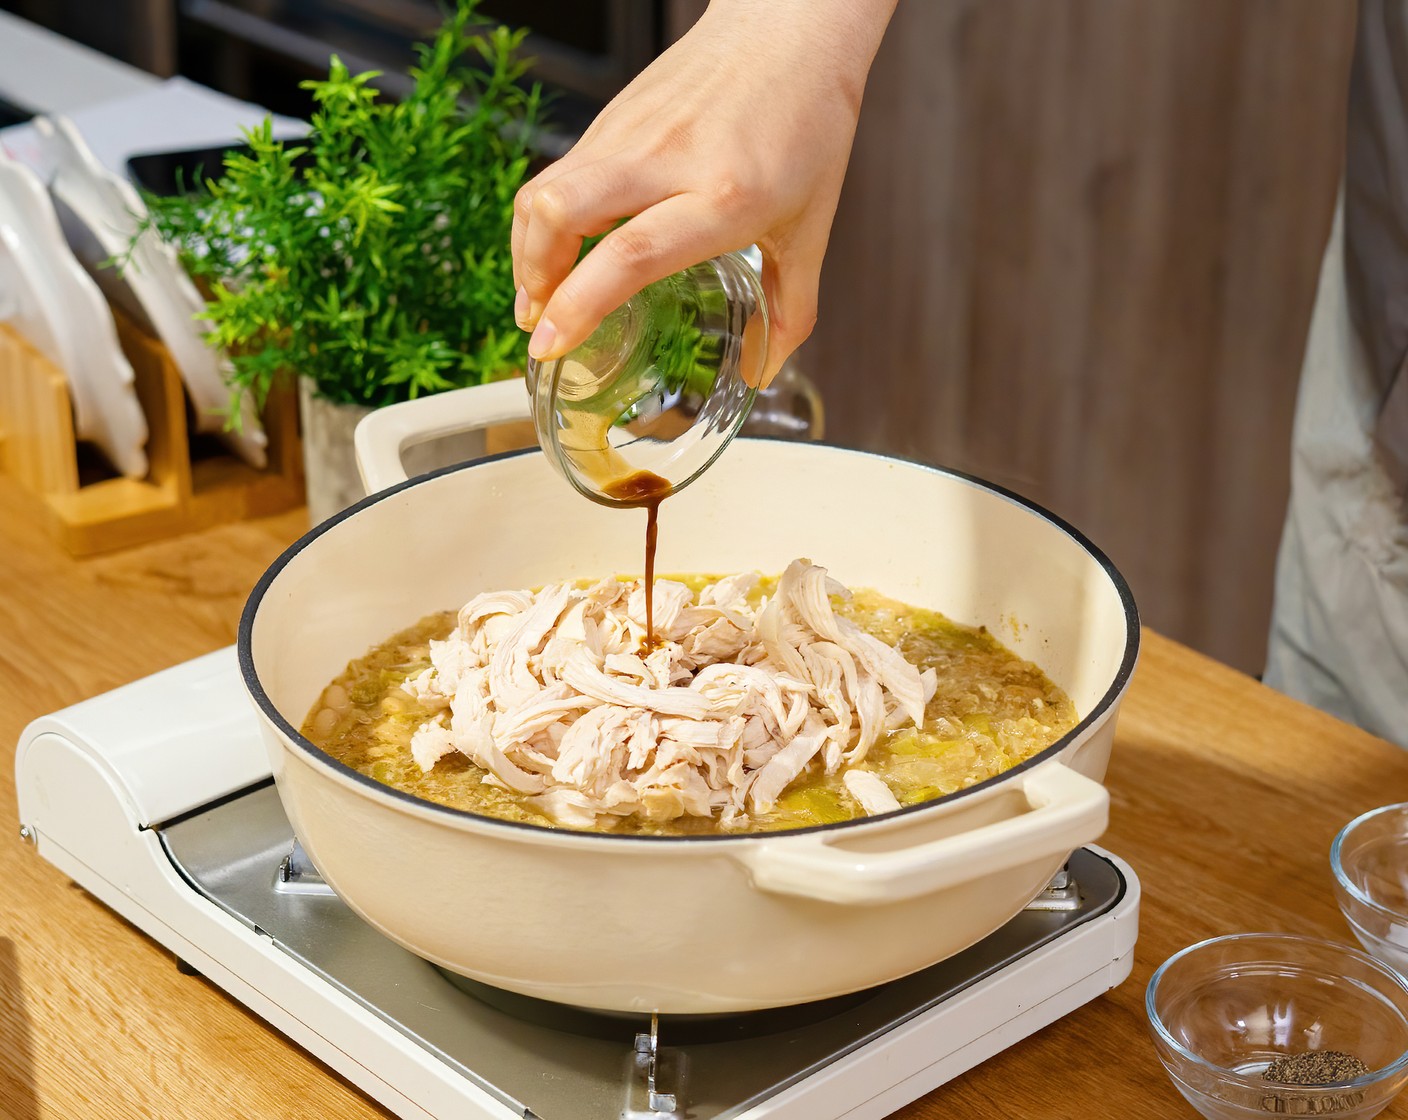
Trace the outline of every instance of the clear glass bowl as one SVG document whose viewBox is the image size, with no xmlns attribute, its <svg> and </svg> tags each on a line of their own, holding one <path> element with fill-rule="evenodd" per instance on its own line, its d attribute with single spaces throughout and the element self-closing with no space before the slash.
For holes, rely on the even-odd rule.
<svg viewBox="0 0 1408 1120">
<path fill-rule="evenodd" d="M 730 253 L 693 266 L 645 288 L 610 314 L 587 341 L 560 359 L 540 363 L 530 358 L 526 370 L 536 435 L 550 462 L 577 490 L 593 500 L 613 507 L 640 503 L 613 495 L 613 484 L 643 472 L 662 480 L 672 492 L 689 484 L 714 461 L 747 418 L 765 365 L 769 333 L 768 314 L 758 272 L 741 253 Z"/>
<path fill-rule="evenodd" d="M 1330 858 L 1336 897 L 1345 919 L 1358 940 L 1375 958 L 1408 977 L 1408 804 L 1395 804 L 1367 812 L 1344 826 L 1331 845 Z"/>
<path fill-rule="evenodd" d="M 1156 971 L 1146 992 L 1146 1009 L 1157 1052 L 1179 1092 L 1208 1120 L 1240 1120 L 1271 1115 L 1329 1116 L 1359 1120 L 1377 1115 L 1408 1082 L 1408 987 L 1399 976 L 1356 948 L 1323 940 L 1285 934 L 1244 934 L 1207 940 L 1176 953 Z M 1307 1051 L 1339 1051 L 1360 1058 L 1371 1070 L 1365 1076 L 1328 1086 L 1306 1087 L 1267 1082 L 1261 1075 L 1274 1059 Z"/>
</svg>

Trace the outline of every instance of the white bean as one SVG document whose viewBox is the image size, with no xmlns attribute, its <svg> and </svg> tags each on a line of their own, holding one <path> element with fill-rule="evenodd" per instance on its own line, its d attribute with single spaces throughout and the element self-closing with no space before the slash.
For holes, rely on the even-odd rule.
<svg viewBox="0 0 1408 1120">
<path fill-rule="evenodd" d="M 325 706 L 315 717 L 312 724 L 312 730 L 315 735 L 322 737 L 330 733 L 338 721 L 339 714 L 331 708 Z"/>
</svg>

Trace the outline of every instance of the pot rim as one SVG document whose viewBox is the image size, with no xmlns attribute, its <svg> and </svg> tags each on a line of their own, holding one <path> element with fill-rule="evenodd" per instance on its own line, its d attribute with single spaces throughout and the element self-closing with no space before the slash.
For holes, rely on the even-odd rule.
<svg viewBox="0 0 1408 1120">
<path fill-rule="evenodd" d="M 298 748 L 313 765 L 327 768 L 344 781 L 351 780 L 371 795 L 394 797 L 404 808 L 460 825 L 471 823 L 517 830 L 537 837 L 564 836 L 619 843 L 690 844 L 772 840 L 890 822 L 991 789 L 1051 759 L 1102 722 L 1126 689 L 1138 658 L 1141 634 L 1137 608 L 1129 585 L 1107 555 L 1071 524 L 1038 504 L 1006 488 L 961 471 L 908 458 L 823 442 L 806 443 L 775 437 L 737 437 L 749 443 L 812 447 L 907 465 L 990 492 L 1037 515 L 1075 541 L 1101 567 L 1119 594 L 1126 625 L 1124 653 L 1114 679 L 1090 712 L 1065 734 L 1041 751 L 1006 771 L 949 794 L 876 816 L 777 831 L 675 836 L 584 831 L 502 819 L 432 802 L 387 785 L 365 775 L 318 748 L 285 718 L 265 692 L 253 662 L 252 639 L 254 622 L 263 598 L 285 567 L 306 548 L 338 524 L 407 489 L 440 477 L 490 463 L 543 452 L 537 448 L 512 450 L 444 467 L 415 477 L 368 496 L 311 529 L 292 544 L 267 568 L 251 592 L 240 617 L 237 640 L 238 665 L 247 691 L 265 717 L 278 729 L 286 742 Z"/>
</svg>

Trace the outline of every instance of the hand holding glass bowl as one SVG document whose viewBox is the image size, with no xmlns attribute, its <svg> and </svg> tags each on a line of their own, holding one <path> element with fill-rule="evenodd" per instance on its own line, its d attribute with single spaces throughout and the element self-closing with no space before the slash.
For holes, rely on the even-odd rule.
<svg viewBox="0 0 1408 1120">
<path fill-rule="evenodd" d="M 646 287 L 609 315 L 586 342 L 562 357 L 542 362 L 529 358 L 526 372 L 536 434 L 549 461 L 578 492 L 603 505 L 627 506 L 641 503 L 618 484 L 641 473 L 660 479 L 663 493 L 676 492 L 698 477 L 722 452 L 747 417 L 766 363 L 769 337 L 768 312 L 758 274 L 742 253 L 728 253 L 684 270 Z"/>
</svg>

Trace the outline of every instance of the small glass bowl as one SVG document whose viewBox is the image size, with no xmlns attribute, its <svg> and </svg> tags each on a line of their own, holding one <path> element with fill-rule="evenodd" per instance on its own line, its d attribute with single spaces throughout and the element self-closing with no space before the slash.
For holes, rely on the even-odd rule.
<svg viewBox="0 0 1408 1120">
<path fill-rule="evenodd" d="M 1330 861 L 1337 901 L 1349 927 L 1371 955 L 1408 978 L 1408 804 L 1394 804 L 1367 812 L 1344 826 L 1331 845 Z"/>
<path fill-rule="evenodd" d="M 542 363 L 530 358 L 525 371 L 538 441 L 550 463 L 584 496 L 607 506 L 639 505 L 639 500 L 616 493 L 616 485 L 636 475 L 647 475 L 673 493 L 692 482 L 719 456 L 749 415 L 766 362 L 770 331 L 767 307 L 758 270 L 746 255 L 734 251 L 698 264 L 646 287 L 608 315 L 591 337 L 565 356 Z"/>
<path fill-rule="evenodd" d="M 1274 1115 L 1333 1116 L 1342 1120 L 1364 1120 L 1379 1113 L 1408 1082 L 1408 987 L 1399 976 L 1356 948 L 1314 938 L 1279 934 L 1243 934 L 1206 940 L 1176 953 L 1154 973 L 1146 993 L 1146 1010 L 1158 1055 L 1179 1092 L 1208 1120 L 1246 1120 Z M 1274 1059 L 1308 1051 L 1340 1051 L 1357 1057 L 1369 1067 L 1368 1075 L 1327 1086 L 1293 1086 L 1265 1080 L 1262 1073 Z"/>
</svg>

